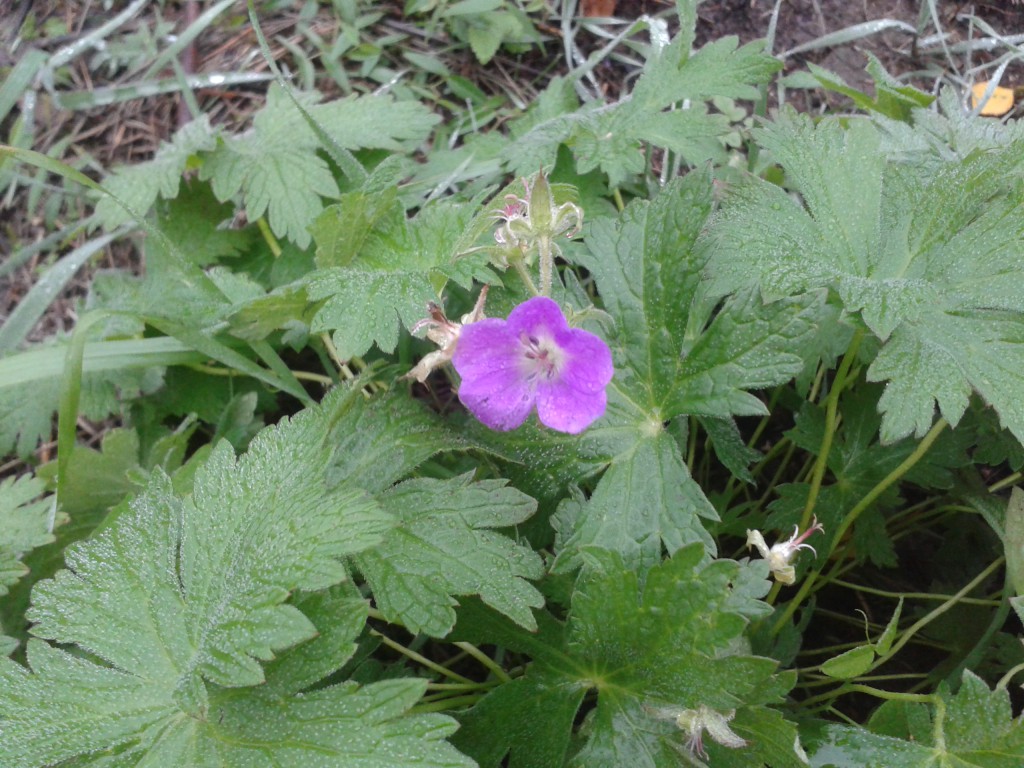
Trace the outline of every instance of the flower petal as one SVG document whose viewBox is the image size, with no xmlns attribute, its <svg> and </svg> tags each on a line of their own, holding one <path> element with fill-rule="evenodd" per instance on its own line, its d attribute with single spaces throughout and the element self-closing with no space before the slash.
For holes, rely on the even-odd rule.
<svg viewBox="0 0 1024 768">
<path fill-rule="evenodd" d="M 517 337 L 510 334 L 504 320 L 486 319 L 464 326 L 453 356 L 453 363 L 462 380 L 459 390 L 459 398 L 475 417 L 490 428 L 504 431 L 514 429 L 524 422 L 534 405 L 534 392 L 523 375 L 520 362 L 522 347 Z"/>
<path fill-rule="evenodd" d="M 506 321 L 496 318 L 487 318 L 463 327 L 456 343 L 452 358 L 453 364 L 462 379 L 472 378 L 478 375 L 485 375 L 497 367 L 510 364 L 515 358 L 513 353 L 519 346 L 517 337 L 509 332 Z"/>
<path fill-rule="evenodd" d="M 508 317 L 508 329 L 513 337 L 518 339 L 521 334 L 531 335 L 535 336 L 545 331 L 553 337 L 562 332 L 568 330 L 568 324 L 558 304 L 550 298 L 539 296 L 530 299 L 520 304 L 512 310 Z"/>
<path fill-rule="evenodd" d="M 538 416 L 542 423 L 552 429 L 572 434 L 579 434 L 605 413 L 607 397 L 604 388 L 592 393 L 581 391 L 567 384 L 564 380 L 538 385 L 536 397 Z"/>
<path fill-rule="evenodd" d="M 561 380 L 575 389 L 585 393 L 595 393 L 604 389 L 612 379 L 614 372 L 611 353 L 606 343 L 597 335 L 581 329 L 570 329 L 559 333 L 555 337 L 555 342 L 563 351 L 566 357 L 561 374 Z"/>
</svg>

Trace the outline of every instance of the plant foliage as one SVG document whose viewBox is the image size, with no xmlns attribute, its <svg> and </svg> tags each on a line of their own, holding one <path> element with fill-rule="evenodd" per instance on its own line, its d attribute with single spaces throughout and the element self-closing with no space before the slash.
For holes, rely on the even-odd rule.
<svg viewBox="0 0 1024 768">
<path fill-rule="evenodd" d="M 147 162 L 112 171 L 96 193 L 97 226 L 141 228 L 145 275 L 97 275 L 74 332 L 0 356 L 0 452 L 15 454 L 0 482 L 0 763 L 4 766 L 256 766 L 598 768 L 849 766 L 1018 768 L 1024 761 L 1019 692 L 1023 510 L 1019 486 L 1024 458 L 1024 139 L 1017 124 L 981 123 L 947 93 L 934 100 L 870 64 L 880 95 L 869 98 L 819 68 L 813 76 L 863 111 L 842 117 L 802 115 L 785 106 L 752 129 L 720 110 L 759 100 L 781 64 L 760 45 L 725 38 L 694 49 L 695 2 L 679 1 L 674 37 L 659 18 L 629 44 L 644 60 L 634 84 L 611 102 L 585 97 L 582 68 L 556 79 L 500 131 L 457 136 L 414 88 L 329 99 L 279 78 L 245 132 L 212 125 L 204 115 L 184 127 Z M 453 356 L 467 323 L 482 333 L 540 291 L 591 344 L 607 344 L 616 373 L 604 391 L 585 390 L 605 411 L 581 435 L 553 431 L 532 416 L 517 430 L 490 431 L 460 406 Z M 410 17 L 443 24 L 483 62 L 538 38 L 546 24 L 517 4 L 408 2 Z M 558 335 L 539 325 L 506 349 L 483 349 L 482 379 L 587 378 L 591 360 L 563 359 Z M 2 155 L 95 187 L 89 178 L 27 149 L 0 148 Z M 88 446 L 75 423 L 114 414 L 123 424 Z M 338 5 L 346 35 L 373 24 Z"/>
</svg>

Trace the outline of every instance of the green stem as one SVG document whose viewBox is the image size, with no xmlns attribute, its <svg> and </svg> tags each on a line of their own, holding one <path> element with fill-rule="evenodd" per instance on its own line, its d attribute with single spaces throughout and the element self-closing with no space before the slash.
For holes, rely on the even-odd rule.
<svg viewBox="0 0 1024 768">
<path fill-rule="evenodd" d="M 850 345 L 838 369 L 826 402 L 826 416 L 822 443 L 812 472 L 811 483 L 806 504 L 799 525 L 800 529 L 806 529 L 810 523 L 827 467 L 827 462 L 837 426 L 839 396 L 845 387 L 849 373 L 855 359 L 864 334 L 862 330 L 858 330 L 851 341 Z M 838 536 L 833 541 L 839 541 Z"/>
<path fill-rule="evenodd" d="M 1019 482 L 1024 477 L 1024 473 L 1018 471 L 1003 479 L 995 483 L 988 488 L 989 493 L 995 493 L 1005 488 L 1013 485 Z"/>
<path fill-rule="evenodd" d="M 935 600 L 942 601 L 953 599 L 950 595 L 927 593 L 897 593 L 856 584 L 832 577 L 829 582 L 834 585 L 869 594 L 896 599 L 901 597 L 905 599 Z M 1000 601 L 980 598 L 965 598 L 960 599 L 960 603 L 991 607 L 999 605 Z"/>
<path fill-rule="evenodd" d="M 863 497 L 860 502 L 847 513 L 837 530 L 834 541 L 838 542 L 861 514 L 875 502 L 877 498 L 918 463 L 941 433 L 948 425 L 947 421 L 940 417 L 911 454 Z"/>
<path fill-rule="evenodd" d="M 924 616 L 904 631 L 886 654 L 880 655 L 867 671 L 876 669 L 886 663 L 908 643 L 918 631 L 931 622 L 948 611 L 970 592 L 986 580 L 994 571 L 1003 566 L 1005 558 L 1001 556 L 991 564 L 948 600 Z"/>
<path fill-rule="evenodd" d="M 926 673 L 903 673 L 899 674 L 875 675 L 858 677 L 857 680 L 863 681 L 917 680 L 927 676 Z M 797 684 L 796 688 L 805 689 L 834 685 L 836 682 L 835 678 L 830 678 L 824 677 Z"/>
<path fill-rule="evenodd" d="M 925 455 L 931 446 L 948 424 L 944 418 L 940 418 L 911 454 L 861 499 L 859 503 L 845 515 L 832 540 L 838 543 L 846 532 L 863 511 L 867 509 L 882 493 L 903 476 Z M 773 626 L 771 634 L 775 636 L 789 620 L 803 600 L 810 592 L 822 571 L 818 569 L 809 572 L 800 587 L 797 594 L 786 607 Z M 835 575 L 835 568 L 830 576 Z"/>
<path fill-rule="evenodd" d="M 996 690 L 1005 689 L 1009 683 L 1016 674 L 1024 669 L 1024 662 L 1015 666 L 1005 673 L 996 684 Z"/>
<path fill-rule="evenodd" d="M 847 689 L 850 692 L 862 693 L 886 700 L 899 701 L 911 703 L 920 703 L 936 705 L 937 709 L 941 698 L 934 694 L 912 694 L 885 690 L 859 684 L 850 684 Z"/>
<path fill-rule="evenodd" d="M 978 666 L 992 638 L 1004 625 L 1010 610 L 1010 599 L 1014 593 L 1014 589 L 1008 568 L 1004 575 L 1004 586 L 1001 600 L 988 626 L 985 631 L 972 648 L 957 665 L 955 669 L 945 677 L 956 684 L 966 669 Z M 961 598 L 961 602 L 967 602 L 969 598 Z"/>
<path fill-rule="evenodd" d="M 282 250 L 278 241 L 271 230 L 265 218 L 261 216 L 256 223 L 261 234 L 275 258 L 281 257 Z"/>
<path fill-rule="evenodd" d="M 537 242 L 540 279 L 540 295 L 546 296 L 550 296 L 552 287 L 554 266 L 551 242 L 549 236 L 540 236 Z"/>
<path fill-rule="evenodd" d="M 843 587 L 859 592 L 863 592 L 869 595 L 877 595 L 881 597 L 889 597 L 895 600 L 900 597 L 910 600 L 949 600 L 953 596 L 935 594 L 928 592 L 890 592 L 844 581 L 840 579 L 829 579 L 828 583 L 839 587 Z M 989 600 L 979 597 L 965 597 L 960 601 L 966 605 L 983 605 L 988 608 L 998 605 L 999 600 Z"/>
<path fill-rule="evenodd" d="M 521 259 L 518 258 L 510 263 L 514 267 L 528 289 L 533 296 L 537 296 L 541 295 L 533 281 L 529 273 L 525 264 Z"/>
<path fill-rule="evenodd" d="M 823 702 L 830 702 L 841 696 L 851 693 L 860 693 L 887 700 L 903 701 L 917 703 L 933 704 L 940 698 L 934 694 L 915 694 L 884 690 L 856 683 L 846 682 L 834 690 L 809 697 L 801 702 L 801 706 L 805 708 L 813 706 Z"/>
<path fill-rule="evenodd" d="M 228 377 L 239 375 L 239 372 L 234 369 L 223 367 L 196 363 L 183 366 L 206 375 Z M 294 371 L 293 369 L 292 374 L 296 379 L 310 381 L 322 384 L 325 386 L 331 386 L 335 381 L 328 376 L 312 372 L 304 371 Z"/>
<path fill-rule="evenodd" d="M 455 642 L 454 645 L 464 651 L 475 659 L 494 674 L 501 682 L 506 683 L 511 681 L 511 677 L 493 660 L 481 651 L 475 646 L 466 642 Z"/>
<path fill-rule="evenodd" d="M 299 380 L 305 380 L 319 383 L 326 387 L 330 387 L 334 384 L 334 380 L 330 376 L 304 371 L 293 371 L 294 377 Z"/>
<path fill-rule="evenodd" d="M 383 644 L 421 665 L 438 673 L 464 684 L 475 686 L 479 684 L 459 674 L 440 665 L 393 640 L 381 632 L 371 629 L 370 634 L 379 638 Z"/>
<path fill-rule="evenodd" d="M 461 707 L 469 707 L 474 705 L 480 701 L 480 694 L 447 698 L 418 704 L 409 710 L 410 714 L 416 714 L 451 711 L 453 709 Z"/>
<path fill-rule="evenodd" d="M 479 690 L 493 687 L 497 684 L 493 682 L 475 682 L 470 684 L 458 683 L 428 683 L 426 687 L 428 691 L 456 691 Z"/>
<path fill-rule="evenodd" d="M 320 338 L 325 348 L 341 374 L 350 381 L 356 378 L 356 374 L 352 371 L 347 362 L 341 357 L 330 336 L 328 333 L 321 333 Z"/>
</svg>

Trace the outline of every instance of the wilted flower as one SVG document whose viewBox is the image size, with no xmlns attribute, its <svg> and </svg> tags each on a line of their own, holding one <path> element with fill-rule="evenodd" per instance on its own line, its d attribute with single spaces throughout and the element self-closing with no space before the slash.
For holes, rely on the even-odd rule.
<svg viewBox="0 0 1024 768">
<path fill-rule="evenodd" d="M 494 231 L 494 239 L 500 245 L 517 248 L 525 252 L 528 247 L 528 239 L 530 234 L 527 216 L 529 205 L 526 201 L 514 195 L 505 195 L 505 205 L 493 213 L 496 218 L 503 223 Z"/>
<path fill-rule="evenodd" d="M 695 709 L 660 708 L 656 709 L 648 708 L 649 712 L 660 719 L 675 721 L 676 726 L 687 734 L 686 746 L 691 754 L 706 760 L 708 756 L 704 746 L 704 732 L 716 743 L 729 748 L 740 748 L 747 745 L 746 741 L 732 731 L 728 724 L 735 716 L 735 709 L 721 713 L 702 704 Z"/>
<path fill-rule="evenodd" d="M 560 252 L 555 240 L 559 236 L 571 237 L 578 233 L 582 225 L 583 212 L 579 206 L 571 202 L 556 203 L 552 188 L 544 172 L 540 171 L 531 180 L 523 179 L 525 191 L 524 196 L 506 195 L 503 206 L 495 211 L 495 217 L 502 222 L 494 234 L 495 241 L 505 249 L 500 252 L 499 266 L 505 267 L 510 262 L 517 263 L 522 270 L 522 263 L 532 263 L 532 255 L 535 250 L 539 257 L 541 294 L 548 295 L 551 289 L 554 259 Z"/>
<path fill-rule="evenodd" d="M 429 318 L 418 321 L 411 329 L 413 335 L 426 327 L 426 337 L 437 344 L 440 348 L 425 355 L 413 369 L 407 374 L 405 378 L 415 378 L 423 384 L 432 371 L 451 360 L 463 328 L 469 324 L 479 322 L 484 316 L 484 306 L 489 287 L 485 285 L 482 289 L 473 310 L 462 317 L 459 324 L 448 320 L 443 310 L 434 301 L 428 304 Z"/>
<path fill-rule="evenodd" d="M 800 549 L 809 549 L 817 554 L 812 545 L 804 543 L 815 531 L 825 532 L 823 526 L 814 518 L 811 526 L 804 532 L 800 534 L 798 526 L 794 526 L 794 534 L 787 540 L 778 542 L 769 549 L 762 534 L 756 530 L 747 530 L 747 547 L 755 547 L 763 558 L 768 561 L 770 570 L 777 582 L 787 585 L 795 583 L 795 570 L 792 563 Z"/>
<path fill-rule="evenodd" d="M 691 752 L 707 760 L 707 754 L 703 744 L 703 734 L 704 730 L 716 743 L 729 748 L 738 748 L 746 746 L 747 742 L 732 731 L 728 724 L 735 716 L 735 711 L 731 710 L 725 713 L 720 713 L 702 704 L 695 710 L 691 709 L 684 710 L 677 715 L 676 722 L 680 729 L 688 732 L 687 747 Z"/>
<path fill-rule="evenodd" d="M 452 360 L 462 380 L 459 391 L 460 400 L 484 425 L 497 430 L 510 430 L 522 425 L 535 406 L 541 423 L 555 430 L 575 434 L 584 430 L 604 413 L 606 405 L 605 388 L 614 374 L 610 351 L 604 341 L 588 331 L 570 328 L 557 303 L 547 297 L 535 297 L 517 306 L 505 320 L 487 319 L 463 327 Z"/>
</svg>

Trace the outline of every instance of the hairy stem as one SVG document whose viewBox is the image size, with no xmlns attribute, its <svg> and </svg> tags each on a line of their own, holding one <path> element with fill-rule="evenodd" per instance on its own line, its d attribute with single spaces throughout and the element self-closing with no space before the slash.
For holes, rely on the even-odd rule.
<svg viewBox="0 0 1024 768">
<path fill-rule="evenodd" d="M 552 287 L 554 266 L 553 261 L 552 243 L 549 236 L 545 235 L 538 238 L 537 242 L 540 279 L 540 295 L 546 296 L 550 296 Z"/>
</svg>

